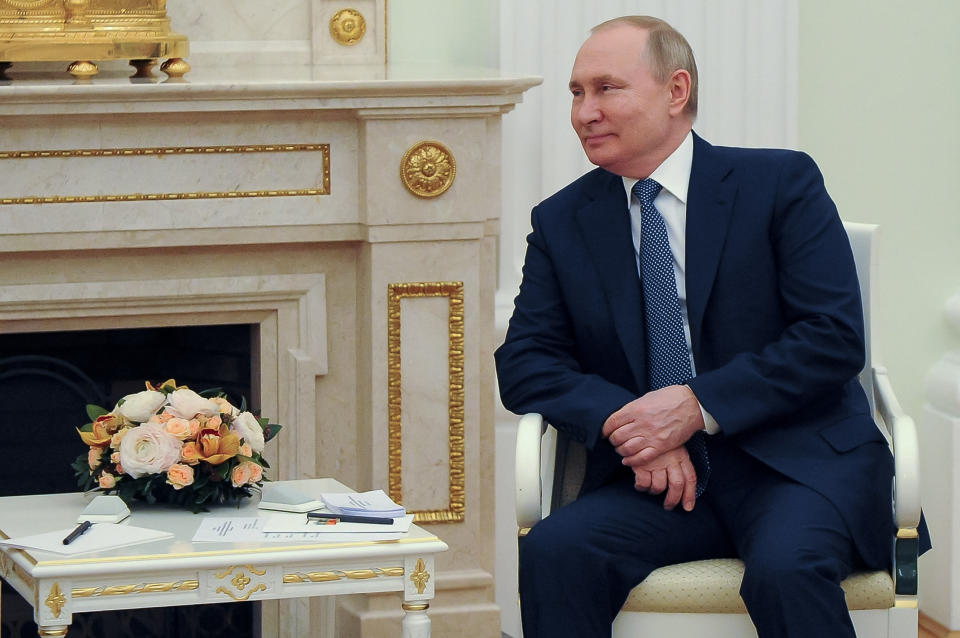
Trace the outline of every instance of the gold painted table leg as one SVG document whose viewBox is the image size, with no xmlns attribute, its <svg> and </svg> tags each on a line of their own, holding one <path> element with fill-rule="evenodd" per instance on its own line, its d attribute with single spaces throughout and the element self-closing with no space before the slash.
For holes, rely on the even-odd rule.
<svg viewBox="0 0 960 638">
<path fill-rule="evenodd" d="M 139 78 L 150 78 L 154 77 L 152 70 L 157 63 L 157 60 L 153 59 L 136 59 L 131 61 L 128 63 L 136 69 L 136 73 L 130 77 Z"/>
<path fill-rule="evenodd" d="M 41 637 L 45 637 L 58 638 L 66 636 L 68 631 L 69 626 L 54 626 L 50 627 L 42 627 L 38 628 L 38 635 Z"/>
<path fill-rule="evenodd" d="M 161 70 L 171 78 L 180 78 L 185 74 L 191 70 L 191 66 L 183 58 L 171 58 L 161 65 Z"/>
<path fill-rule="evenodd" d="M 98 74 L 99 70 L 98 66 L 91 61 L 76 61 L 69 65 L 67 71 L 72 75 L 78 79 L 88 79 Z"/>
</svg>

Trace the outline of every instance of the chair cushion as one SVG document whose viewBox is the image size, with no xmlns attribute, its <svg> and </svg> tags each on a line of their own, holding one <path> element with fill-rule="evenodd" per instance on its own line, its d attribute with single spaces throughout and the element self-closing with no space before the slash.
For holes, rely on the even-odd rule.
<svg viewBox="0 0 960 638">
<path fill-rule="evenodd" d="M 745 613 L 746 609 L 738 591 L 743 577 L 743 562 L 735 559 L 713 559 L 666 566 L 653 571 L 643 582 L 632 590 L 622 611 L 635 612 L 686 613 Z M 842 586 L 846 594 L 848 608 L 852 610 L 873 609 L 886 609 L 894 606 L 894 584 L 889 573 L 883 571 L 855 573 L 842 582 Z"/>
</svg>

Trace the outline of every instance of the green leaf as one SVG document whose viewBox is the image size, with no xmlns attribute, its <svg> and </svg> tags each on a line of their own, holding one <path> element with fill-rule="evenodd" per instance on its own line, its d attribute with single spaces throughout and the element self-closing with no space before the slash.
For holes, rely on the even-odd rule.
<svg viewBox="0 0 960 638">
<path fill-rule="evenodd" d="M 94 421 L 101 416 L 109 414 L 109 411 L 100 406 L 92 404 L 86 404 L 86 412 L 91 421 Z"/>
<path fill-rule="evenodd" d="M 267 423 L 264 427 L 264 438 L 265 442 L 269 441 L 275 437 L 280 431 L 283 427 L 282 425 L 278 424 Z"/>
</svg>

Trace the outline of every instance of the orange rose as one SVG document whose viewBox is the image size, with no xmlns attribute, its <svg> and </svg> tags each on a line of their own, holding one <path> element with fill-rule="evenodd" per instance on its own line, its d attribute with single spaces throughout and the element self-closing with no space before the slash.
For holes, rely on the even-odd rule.
<svg viewBox="0 0 960 638">
<path fill-rule="evenodd" d="M 181 449 L 181 461 L 190 465 L 196 465 L 202 460 L 201 451 L 196 441 L 187 441 Z"/>
<path fill-rule="evenodd" d="M 246 463 L 250 466 L 250 470 L 251 476 L 249 481 L 251 484 L 255 483 L 259 483 L 263 478 L 263 468 L 259 464 L 251 462 Z"/>
<path fill-rule="evenodd" d="M 194 481 L 194 469 L 188 465 L 180 464 L 175 464 L 167 471 L 167 483 L 174 487 L 175 490 L 179 490 L 186 486 L 191 485 Z"/>
<path fill-rule="evenodd" d="M 249 466 L 249 463 L 239 463 L 233 470 L 231 474 L 231 482 L 234 487 L 240 487 L 250 482 L 251 474 Z"/>
<path fill-rule="evenodd" d="M 240 448 L 239 455 L 247 457 L 252 457 L 252 447 L 248 443 L 244 443 Z"/>
<path fill-rule="evenodd" d="M 101 489 L 111 489 L 115 487 L 117 482 L 115 477 L 109 473 L 103 472 L 99 478 L 98 484 Z"/>
</svg>

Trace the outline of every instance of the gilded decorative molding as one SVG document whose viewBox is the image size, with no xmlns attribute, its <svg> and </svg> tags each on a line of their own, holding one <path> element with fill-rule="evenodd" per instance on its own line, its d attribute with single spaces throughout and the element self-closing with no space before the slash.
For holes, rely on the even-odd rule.
<svg viewBox="0 0 960 638">
<path fill-rule="evenodd" d="M 55 618 L 59 618 L 63 609 L 67 602 L 67 600 L 60 587 L 56 581 L 51 588 L 48 596 L 45 601 L 46 606 L 48 607 Z"/>
<path fill-rule="evenodd" d="M 197 590 L 199 586 L 199 580 L 179 580 L 158 583 L 106 586 L 79 588 L 72 589 L 72 598 L 83 598 L 113 596 L 147 593 L 156 593 L 179 592 Z"/>
<path fill-rule="evenodd" d="M 254 594 L 261 591 L 265 591 L 269 588 L 265 584 L 261 583 L 256 587 L 242 595 L 238 596 L 229 590 L 222 587 L 217 587 L 216 593 L 221 593 L 226 595 L 237 602 L 242 602 L 247 600 Z"/>
<path fill-rule="evenodd" d="M 436 141 L 424 140 L 410 147 L 403 156 L 400 165 L 400 173 L 402 181 L 407 190 L 418 197 L 428 198 L 437 197 L 448 190 L 456 177 L 456 163 L 453 154 L 445 145 Z"/>
<path fill-rule="evenodd" d="M 248 565 L 243 566 L 232 566 L 228 567 L 225 571 L 216 573 L 216 577 L 221 580 L 232 574 L 235 570 L 239 570 L 245 568 L 252 573 L 259 576 L 262 576 L 266 574 L 266 570 L 260 570 Z"/>
<path fill-rule="evenodd" d="M 301 583 L 331 582 L 346 579 L 369 579 L 379 577 L 401 577 L 405 574 L 403 567 L 388 567 L 386 568 L 376 568 L 361 570 L 336 570 L 317 572 L 299 572 L 283 575 L 284 584 Z"/>
<path fill-rule="evenodd" d="M 338 11 L 330 21 L 330 33 L 334 40 L 340 44 L 346 46 L 352 46 L 358 43 L 364 36 L 366 32 L 366 21 L 362 14 L 358 11 L 351 8 Z"/>
<path fill-rule="evenodd" d="M 402 400 L 401 377 L 401 298 L 449 297 L 448 332 L 448 376 L 449 506 L 444 510 L 413 511 L 415 522 L 462 522 L 465 514 L 464 416 L 464 299 L 463 282 L 424 282 L 420 283 L 393 283 L 388 286 L 388 487 L 390 498 L 402 504 Z"/>
<path fill-rule="evenodd" d="M 426 569 L 425 563 L 422 558 L 418 558 L 414 572 L 411 574 L 410 579 L 417 589 L 417 594 L 422 594 L 426 588 L 427 584 L 430 579 L 430 575 Z"/>
<path fill-rule="evenodd" d="M 89 195 L 65 195 L 14 197 L 0 197 L 0 205 L 126 202 L 209 199 L 257 198 L 299 196 L 317 196 L 330 194 L 330 144 L 274 144 L 270 145 L 237 145 L 186 147 L 162 147 L 54 150 L 0 151 L 0 160 L 67 158 L 90 158 L 154 156 L 159 157 L 185 155 L 199 156 L 228 154 L 321 152 L 323 165 L 321 188 L 232 191 L 214 191 L 167 193 L 146 193 Z"/>
<path fill-rule="evenodd" d="M 250 598 L 254 594 L 261 591 L 265 591 L 269 588 L 266 584 L 260 583 L 248 591 L 244 591 L 248 586 L 252 584 L 253 580 L 244 570 L 245 570 L 257 576 L 263 576 L 267 573 L 265 569 L 258 569 L 248 565 L 242 566 L 230 566 L 224 571 L 215 573 L 216 579 L 223 580 L 233 576 L 230 580 L 230 584 L 238 593 L 237 595 L 229 589 L 222 586 L 217 588 L 216 593 L 221 593 L 226 595 L 236 601 L 244 601 Z"/>
</svg>

